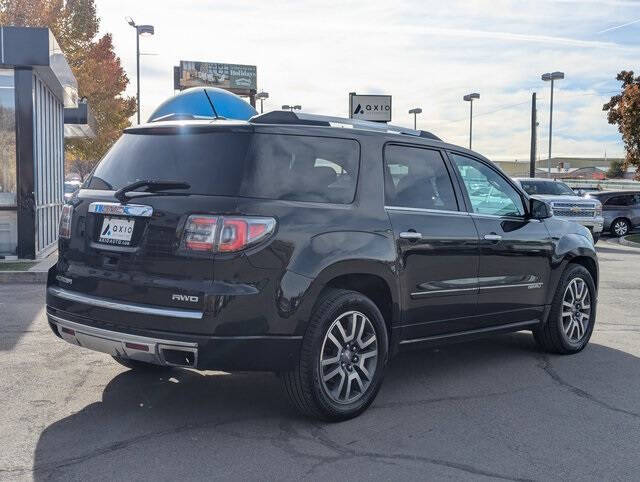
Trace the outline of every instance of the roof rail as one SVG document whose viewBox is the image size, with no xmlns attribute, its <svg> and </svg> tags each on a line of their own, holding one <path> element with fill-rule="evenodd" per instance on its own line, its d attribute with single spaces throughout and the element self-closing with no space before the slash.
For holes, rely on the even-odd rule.
<svg viewBox="0 0 640 482">
<path fill-rule="evenodd" d="M 272 111 L 268 113 L 255 116 L 249 119 L 249 123 L 264 124 L 281 124 L 310 125 L 330 127 L 333 126 L 347 126 L 360 129 L 397 134 L 416 136 L 440 141 L 441 139 L 428 131 L 417 130 L 389 124 L 345 118 L 313 114 L 301 113 L 296 113 L 289 111 Z"/>
</svg>

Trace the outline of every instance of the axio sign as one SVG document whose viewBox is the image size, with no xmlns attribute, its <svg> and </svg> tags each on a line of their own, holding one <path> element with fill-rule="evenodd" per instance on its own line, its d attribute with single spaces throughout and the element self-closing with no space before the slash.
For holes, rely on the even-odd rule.
<svg viewBox="0 0 640 482">
<path fill-rule="evenodd" d="M 391 122 L 391 96 L 387 95 L 360 95 L 352 93 L 349 96 L 350 113 L 349 117 L 354 119 L 379 122 Z"/>
</svg>

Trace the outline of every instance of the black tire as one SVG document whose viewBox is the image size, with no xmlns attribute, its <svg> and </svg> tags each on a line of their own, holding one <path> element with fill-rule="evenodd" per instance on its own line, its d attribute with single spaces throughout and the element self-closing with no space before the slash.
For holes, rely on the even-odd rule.
<svg viewBox="0 0 640 482">
<path fill-rule="evenodd" d="M 173 368 L 172 366 L 162 365 L 158 365 L 141 361 L 124 358 L 116 356 L 112 356 L 115 361 L 121 365 L 128 368 L 132 370 L 140 371 L 155 372 L 169 371 Z"/>
<path fill-rule="evenodd" d="M 541 349 L 549 353 L 564 354 L 571 354 L 579 352 L 587 345 L 592 334 L 596 318 L 596 304 L 597 296 L 595 284 L 589 271 L 581 265 L 575 264 L 569 264 L 562 275 L 555 293 L 547 321 L 541 326 L 533 330 L 534 338 Z M 577 341 L 571 341 L 565 333 L 562 316 L 564 296 L 570 282 L 577 278 L 582 279 L 589 291 L 591 309 L 589 315 L 588 324 L 581 339 Z"/>
<path fill-rule="evenodd" d="M 358 292 L 340 289 L 326 289 L 317 302 L 303 340 L 299 361 L 293 370 L 280 374 L 284 387 L 290 400 L 296 409 L 306 416 L 327 421 L 342 421 L 355 417 L 364 411 L 373 401 L 381 385 L 388 359 L 388 335 L 384 319 L 378 308 L 370 299 Z M 375 367 L 375 371 L 366 389 L 360 394 L 360 398 L 352 402 L 338 403 L 329 396 L 325 387 L 325 383 L 321 381 L 321 369 L 320 364 L 325 336 L 336 320 L 350 311 L 356 311 L 365 315 L 371 323 L 377 339 L 377 358 L 370 368 Z"/>
<path fill-rule="evenodd" d="M 611 224 L 610 230 L 613 236 L 620 237 L 626 236 L 630 232 L 632 227 L 630 221 L 624 218 L 616 218 Z M 619 225 L 619 230 L 618 228 Z"/>
</svg>

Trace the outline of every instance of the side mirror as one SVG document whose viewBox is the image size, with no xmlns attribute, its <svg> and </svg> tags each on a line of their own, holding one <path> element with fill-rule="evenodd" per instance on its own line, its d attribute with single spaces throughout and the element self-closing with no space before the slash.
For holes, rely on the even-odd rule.
<svg viewBox="0 0 640 482">
<path fill-rule="evenodd" d="M 551 206 L 546 202 L 535 198 L 530 198 L 530 214 L 531 218 L 540 220 L 549 218 L 553 216 L 553 210 Z"/>
</svg>

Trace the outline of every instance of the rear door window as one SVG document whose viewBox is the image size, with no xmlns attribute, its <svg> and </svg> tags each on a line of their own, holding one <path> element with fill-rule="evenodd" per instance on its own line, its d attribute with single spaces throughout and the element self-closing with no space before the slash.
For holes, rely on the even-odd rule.
<svg viewBox="0 0 640 482">
<path fill-rule="evenodd" d="M 457 211 L 458 207 L 452 183 L 441 153 L 436 150 L 396 145 L 390 145 L 385 148 L 384 157 L 385 183 L 385 205 L 390 206 L 453 211 Z"/>
<path fill-rule="evenodd" d="M 616 196 L 609 199 L 605 204 L 605 205 L 610 206 L 628 206 L 632 204 L 633 196 L 631 195 L 624 195 L 620 196 Z"/>
<path fill-rule="evenodd" d="M 190 189 L 173 191 L 195 194 L 231 196 L 333 203 L 351 203 L 354 199 L 359 167 L 359 143 L 350 139 L 291 135 L 257 134 L 248 132 L 186 133 L 153 134 L 129 133 L 123 135 L 98 165 L 86 187 L 101 190 L 116 190 L 139 180 L 177 181 L 189 183 Z"/>
</svg>

